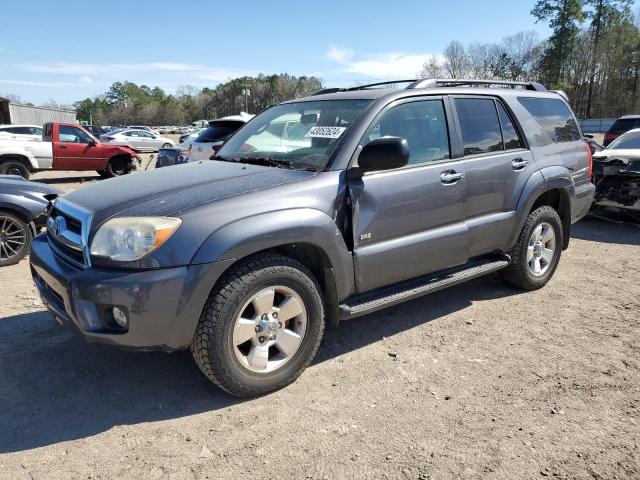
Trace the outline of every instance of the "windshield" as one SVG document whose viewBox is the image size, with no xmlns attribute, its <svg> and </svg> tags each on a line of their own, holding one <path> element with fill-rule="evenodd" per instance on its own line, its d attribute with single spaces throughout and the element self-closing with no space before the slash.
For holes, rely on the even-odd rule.
<svg viewBox="0 0 640 480">
<path fill-rule="evenodd" d="M 239 161 L 246 159 L 267 159 L 286 164 L 292 168 L 321 170 L 326 167 L 349 129 L 365 110 L 371 102 L 367 100 L 326 100 L 283 104 L 271 108 L 256 117 L 233 136 L 219 152 L 218 156 L 223 159 L 231 159 Z"/>
<path fill-rule="evenodd" d="M 608 145 L 607 150 L 620 149 L 640 149 L 640 131 L 638 132 L 630 132 L 626 133 L 618 138 Z"/>
</svg>

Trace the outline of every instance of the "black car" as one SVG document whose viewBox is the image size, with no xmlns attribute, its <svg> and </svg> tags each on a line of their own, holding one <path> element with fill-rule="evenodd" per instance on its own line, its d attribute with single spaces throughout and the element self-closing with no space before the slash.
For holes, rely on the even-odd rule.
<svg viewBox="0 0 640 480">
<path fill-rule="evenodd" d="M 610 143 L 621 135 L 632 129 L 636 128 L 640 128 L 640 115 L 629 115 L 618 118 L 605 134 L 604 137 L 603 146 L 607 147 Z"/>
<path fill-rule="evenodd" d="M 97 138 L 99 138 L 102 134 L 106 133 L 103 128 L 95 125 L 83 125 L 82 127 L 93 135 Z"/>
<path fill-rule="evenodd" d="M 48 204 L 46 196 L 61 194 L 59 190 L 37 182 L 27 181 L 18 176 L 8 175 L 0 175 L 0 267 L 17 263 L 29 253 L 31 240 L 40 230 L 45 225 L 46 217 L 45 211 Z"/>
</svg>

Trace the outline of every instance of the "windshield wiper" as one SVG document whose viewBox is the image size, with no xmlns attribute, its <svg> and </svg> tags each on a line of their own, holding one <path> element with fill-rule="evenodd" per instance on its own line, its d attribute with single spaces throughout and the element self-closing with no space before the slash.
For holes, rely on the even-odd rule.
<svg viewBox="0 0 640 480">
<path fill-rule="evenodd" d="M 254 157 L 248 156 L 250 157 L 236 157 L 233 159 L 239 163 L 244 163 L 248 164 L 270 166 L 280 168 L 288 168 L 293 169 L 292 162 L 288 160 L 279 159 L 275 159 L 268 157 L 264 157 L 258 156 Z"/>
</svg>

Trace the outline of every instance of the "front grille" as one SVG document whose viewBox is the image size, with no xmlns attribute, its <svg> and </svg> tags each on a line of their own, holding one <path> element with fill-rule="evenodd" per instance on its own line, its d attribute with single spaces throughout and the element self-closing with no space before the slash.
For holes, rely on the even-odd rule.
<svg viewBox="0 0 640 480">
<path fill-rule="evenodd" d="M 92 216 L 85 210 L 61 198 L 56 201 L 50 212 L 47 222 L 47 236 L 50 245 L 59 257 L 77 267 L 81 268 L 85 268 L 89 265 L 87 251 L 87 236 Z"/>
</svg>

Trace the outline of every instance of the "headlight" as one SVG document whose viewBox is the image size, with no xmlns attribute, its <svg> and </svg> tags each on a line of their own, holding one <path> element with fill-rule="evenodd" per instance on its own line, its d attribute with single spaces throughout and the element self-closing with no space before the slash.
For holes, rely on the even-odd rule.
<svg viewBox="0 0 640 480">
<path fill-rule="evenodd" d="M 91 255 L 105 257 L 115 261 L 132 261 L 137 260 L 152 252 L 168 240 L 181 224 L 181 220 L 177 218 L 165 217 L 124 217 L 112 219 L 102 225 L 92 240 L 90 249 Z"/>
</svg>

